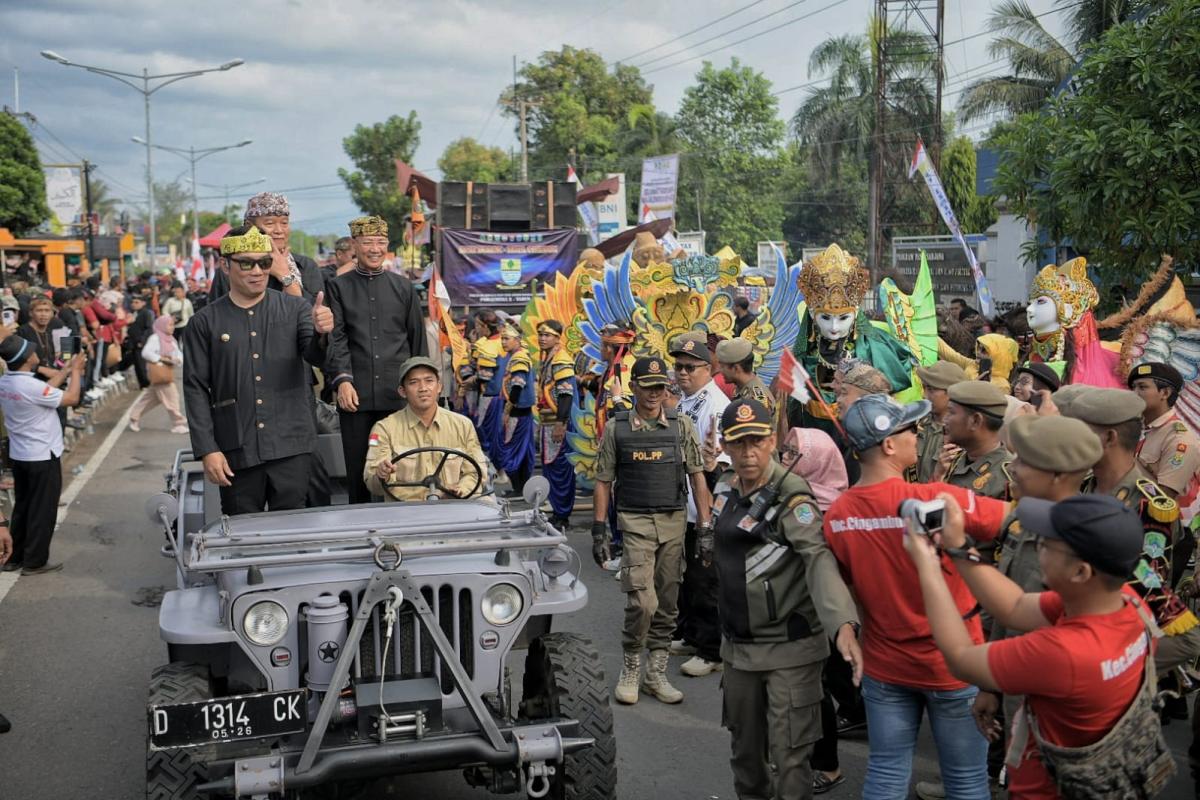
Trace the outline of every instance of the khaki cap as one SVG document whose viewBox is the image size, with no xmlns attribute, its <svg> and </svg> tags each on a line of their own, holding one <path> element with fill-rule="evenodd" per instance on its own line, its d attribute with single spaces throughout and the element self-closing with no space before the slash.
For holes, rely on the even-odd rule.
<svg viewBox="0 0 1200 800">
<path fill-rule="evenodd" d="M 960 382 L 969 380 L 968 376 L 960 366 L 948 361 L 938 361 L 931 365 L 916 368 L 916 372 L 922 383 L 934 389 L 940 389 L 944 390 Z"/>
<path fill-rule="evenodd" d="M 1102 447 L 1098 436 L 1084 423 L 1077 419 L 1061 416 L 1021 416 L 1011 422 L 1009 428 L 1009 439 L 1016 456 L 1023 462 L 1034 468 L 1049 472 L 1066 473 L 1083 472 L 1094 466 L 1102 457 Z"/>
<path fill-rule="evenodd" d="M 1008 409 L 1006 397 L 999 389 L 989 382 L 976 380 L 967 380 L 955 384 L 949 387 L 948 392 L 949 400 L 974 411 L 979 411 L 999 419 L 1003 418 Z"/>
<path fill-rule="evenodd" d="M 750 357 L 753 352 L 753 345 L 749 340 L 739 337 L 720 342 L 716 347 L 716 356 L 719 362 L 727 364 L 737 364 Z"/>
<path fill-rule="evenodd" d="M 1113 388 L 1087 387 L 1084 391 L 1078 392 L 1065 410 L 1060 408 L 1062 414 L 1096 426 L 1114 426 L 1133 420 L 1140 420 L 1146 404 L 1143 399 L 1131 391 Z"/>
</svg>

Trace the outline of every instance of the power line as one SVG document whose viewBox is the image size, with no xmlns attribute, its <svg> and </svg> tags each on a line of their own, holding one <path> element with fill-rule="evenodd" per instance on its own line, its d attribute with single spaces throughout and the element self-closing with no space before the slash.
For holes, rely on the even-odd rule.
<svg viewBox="0 0 1200 800">
<path fill-rule="evenodd" d="M 765 1 L 766 0 L 754 0 L 754 2 L 741 6 L 722 16 L 666 41 L 610 63 L 623 63 L 634 59 L 665 46 L 681 40 L 704 29 L 723 21 Z"/>
<path fill-rule="evenodd" d="M 662 55 L 636 65 L 637 68 L 642 69 L 656 62 L 683 54 L 690 50 L 737 32 L 764 20 L 778 15 L 808 1 L 806 0 L 795 0 L 795 1 L 777 10 L 756 18 L 731 29 L 694 43 L 674 52 Z"/>
</svg>

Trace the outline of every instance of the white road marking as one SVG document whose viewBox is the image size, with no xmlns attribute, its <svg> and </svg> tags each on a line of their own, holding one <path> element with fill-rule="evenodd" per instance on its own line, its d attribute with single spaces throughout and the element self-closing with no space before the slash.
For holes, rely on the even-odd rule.
<svg viewBox="0 0 1200 800">
<path fill-rule="evenodd" d="M 81 473 L 74 477 L 70 484 L 62 494 L 56 520 L 56 530 L 66 519 L 71 505 L 91 478 L 98 470 L 128 425 L 132 409 L 132 403 L 121 416 L 99 447 L 88 460 Z M 16 571 L 0 573 L 0 601 L 1 603 L 17 581 L 20 573 Z"/>
</svg>

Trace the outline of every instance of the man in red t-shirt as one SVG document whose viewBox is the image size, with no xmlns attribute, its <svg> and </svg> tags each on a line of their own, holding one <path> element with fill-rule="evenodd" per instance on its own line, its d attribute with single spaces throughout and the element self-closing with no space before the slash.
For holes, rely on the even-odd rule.
<svg viewBox="0 0 1200 800">
<path fill-rule="evenodd" d="M 897 509 L 905 499 L 932 500 L 944 491 L 953 495 L 965 510 L 966 530 L 977 541 L 989 541 L 998 535 L 1008 504 L 947 484 L 908 484 L 904 472 L 917 461 L 917 423 L 931 411 L 925 400 L 903 406 L 882 393 L 861 397 L 850 406 L 843 421 L 848 440 L 862 467 L 861 479 L 830 506 L 823 525 L 826 538 L 862 608 L 863 694 L 868 720 L 869 754 L 863 797 L 900 800 L 909 796 L 912 763 L 922 712 L 928 712 L 947 796 L 967 800 L 989 800 L 986 763 L 987 743 L 972 719 L 971 704 L 978 690 L 953 677 L 937 649 L 926 617 L 916 570 L 903 553 L 904 526 Z M 974 598 L 948 558 L 942 564 L 954 603 L 976 643 L 984 641 Z"/>
<path fill-rule="evenodd" d="M 1139 517 L 1112 496 L 1078 495 L 1059 502 L 1024 497 L 1015 510 L 1023 529 L 1037 534 L 1039 563 L 1048 592 L 1028 593 L 967 549 L 962 514 L 955 499 L 947 493 L 944 529 L 940 536 L 941 555 L 926 535 L 907 535 L 905 545 L 918 571 L 929 620 L 938 646 L 955 676 L 989 690 L 1023 695 L 1046 741 L 1064 747 L 1082 747 L 1099 741 L 1126 711 L 1140 687 L 1146 656 L 1152 654 L 1148 632 L 1134 605 L 1137 596 L 1123 585 L 1141 556 L 1143 531 Z M 985 609 L 1008 629 L 1031 632 L 983 645 L 973 640 L 960 617 L 941 570 L 945 552 L 953 553 L 966 581 Z M 1060 797 L 1031 734 L 1016 764 L 1010 763 L 1009 794 L 1015 800 Z"/>
</svg>

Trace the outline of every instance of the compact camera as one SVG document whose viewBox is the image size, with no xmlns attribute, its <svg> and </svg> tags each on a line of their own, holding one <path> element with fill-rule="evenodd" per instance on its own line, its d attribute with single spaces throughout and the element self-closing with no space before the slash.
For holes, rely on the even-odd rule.
<svg viewBox="0 0 1200 800">
<path fill-rule="evenodd" d="M 941 531 L 944 524 L 945 500 L 937 499 L 923 502 L 915 499 L 905 499 L 900 504 L 898 513 L 901 518 L 907 522 L 914 522 L 916 530 L 920 534 L 929 536 Z"/>
</svg>

